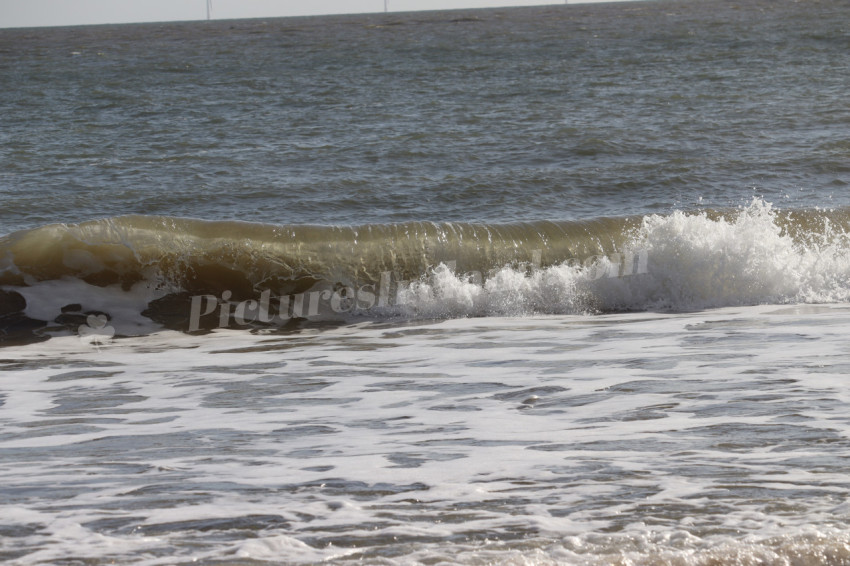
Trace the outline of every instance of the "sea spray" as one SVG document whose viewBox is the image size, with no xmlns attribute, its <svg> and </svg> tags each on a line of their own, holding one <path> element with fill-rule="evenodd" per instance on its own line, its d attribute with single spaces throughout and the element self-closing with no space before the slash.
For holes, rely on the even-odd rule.
<svg viewBox="0 0 850 566">
<path fill-rule="evenodd" d="M 487 316 L 517 316 L 653 310 L 689 310 L 738 305 L 801 302 L 836 302 L 850 299 L 850 210 L 775 210 L 771 204 L 759 199 L 738 210 L 681 211 L 637 218 L 607 218 L 578 222 L 545 222 L 496 225 L 415 223 L 343 227 L 289 226 L 214 222 L 156 217 L 122 217 L 78 225 L 53 225 L 0 238 L 0 279 L 4 293 L 3 339 L 16 334 L 33 339 L 75 330 L 88 316 L 109 315 L 118 335 L 145 333 L 156 327 L 195 331 L 227 327 L 299 326 L 311 322 Z"/>
</svg>

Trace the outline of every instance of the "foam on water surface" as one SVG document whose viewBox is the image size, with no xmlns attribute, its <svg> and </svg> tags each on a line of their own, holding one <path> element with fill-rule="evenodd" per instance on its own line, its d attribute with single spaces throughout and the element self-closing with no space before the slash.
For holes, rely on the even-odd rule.
<svg viewBox="0 0 850 566">
<path fill-rule="evenodd" d="M 657 310 L 682 311 L 738 305 L 843 302 L 850 299 L 850 211 L 775 210 L 771 204 L 756 198 L 747 206 L 731 212 L 705 211 L 579 222 L 496 225 L 410 224 L 356 227 L 291 227 L 139 217 L 118 218 L 76 226 L 51 227 L 13 235 L 0 241 L 5 268 L 0 270 L 0 302 L 0 344 L 38 340 L 80 329 L 87 316 L 98 316 L 117 335 L 140 335 L 162 328 L 196 331 L 215 328 L 299 327 L 313 323 L 497 316 Z M 81 268 L 75 258 L 83 251 L 98 260 Z"/>
<path fill-rule="evenodd" d="M 19 564 L 76 559 L 160 564 L 204 560 L 277 562 L 463 563 L 688 564 L 785 562 L 843 563 L 848 535 L 846 456 L 850 431 L 843 409 L 850 397 L 845 387 L 847 304 L 744 307 L 678 314 L 648 313 L 472 319 L 411 323 L 367 323 L 318 332 L 283 335 L 223 330 L 199 337 L 170 332 L 113 340 L 96 348 L 73 336 L 4 351 L 0 446 L 3 493 L 0 526 L 6 539 L 2 557 Z"/>
<path fill-rule="evenodd" d="M 781 565 L 849 563 L 847 336 L 850 269 L 846 62 L 850 2 L 748 0 L 740 2 L 641 2 L 290 19 L 0 30 L 3 123 L 0 144 L 0 560 L 13 564 L 398 564 Z"/>
</svg>

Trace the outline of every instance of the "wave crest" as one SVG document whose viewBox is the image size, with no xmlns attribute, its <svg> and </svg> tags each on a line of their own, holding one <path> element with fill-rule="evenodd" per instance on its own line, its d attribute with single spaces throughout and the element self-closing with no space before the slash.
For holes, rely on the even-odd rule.
<svg viewBox="0 0 850 566">
<path fill-rule="evenodd" d="M 6 336 L 22 329 L 36 336 L 56 329 L 57 321 L 103 314 L 137 312 L 136 330 L 146 321 L 170 328 L 193 330 L 224 326 L 291 325 L 298 320 L 350 320 L 353 315 L 383 318 L 449 317 L 657 310 L 686 310 L 765 303 L 850 301 L 850 209 L 777 211 L 768 203 L 757 199 L 741 210 L 684 212 L 638 218 L 603 218 L 582 222 L 493 224 L 414 223 L 341 227 L 281 226 L 154 217 L 122 217 L 74 225 L 53 225 L 0 238 L 0 324 Z"/>
</svg>

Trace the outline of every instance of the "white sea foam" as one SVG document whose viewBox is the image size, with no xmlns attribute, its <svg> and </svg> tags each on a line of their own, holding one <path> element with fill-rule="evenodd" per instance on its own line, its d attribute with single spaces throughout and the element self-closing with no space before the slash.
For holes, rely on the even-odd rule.
<svg viewBox="0 0 850 566">
<path fill-rule="evenodd" d="M 62 308 L 71 303 L 80 305 L 81 312 L 94 311 L 109 313 L 109 323 L 120 335 L 139 335 L 156 331 L 160 327 L 142 314 L 150 301 L 157 298 L 161 295 L 146 282 L 139 282 L 126 291 L 119 284 L 104 287 L 96 286 L 76 278 L 65 278 L 57 280 L 50 280 L 35 282 L 27 286 L 14 288 L 26 301 L 25 314 L 29 317 L 38 320 L 52 321 L 62 312 Z"/>
<path fill-rule="evenodd" d="M 431 274 L 400 292 L 399 301 L 410 315 L 429 317 L 508 315 L 526 315 L 534 313 L 572 313 L 620 310 L 667 310 L 682 311 L 725 306 L 801 302 L 820 303 L 843 302 L 850 299 L 850 236 L 834 229 L 824 219 L 824 229 L 797 242 L 779 225 L 777 214 L 769 203 L 756 199 L 748 207 L 724 217 L 712 218 L 705 213 L 695 214 L 678 211 L 668 215 L 648 215 L 631 238 L 623 257 L 646 257 L 646 268 L 639 272 L 630 267 L 626 276 L 619 256 L 615 258 L 602 257 L 592 264 L 566 263 L 528 272 L 507 267 L 496 272 L 482 284 L 441 264 Z"/>
<path fill-rule="evenodd" d="M 0 527 L 10 543 L 3 551 L 12 563 L 25 564 L 68 558 L 158 564 L 219 560 L 303 563 L 323 561 L 385 563 L 682 564 L 802 562 L 842 564 L 850 523 L 844 499 L 850 490 L 843 461 L 850 429 L 842 409 L 850 400 L 845 386 L 847 305 L 778 307 L 769 305 L 677 314 L 645 313 L 447 320 L 439 323 L 361 325 L 292 335 L 257 334 L 226 330 L 198 337 L 171 332 L 115 340 L 97 349 L 70 337 L 4 351 L 0 480 L 9 494 L 0 504 Z"/>
</svg>

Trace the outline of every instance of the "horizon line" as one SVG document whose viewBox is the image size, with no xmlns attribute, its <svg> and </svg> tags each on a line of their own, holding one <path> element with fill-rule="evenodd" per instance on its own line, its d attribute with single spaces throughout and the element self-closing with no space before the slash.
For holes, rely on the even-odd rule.
<svg viewBox="0 0 850 566">
<path fill-rule="evenodd" d="M 530 5 L 475 7 L 441 8 L 437 9 L 429 8 L 393 11 L 374 10 L 353 12 L 334 12 L 311 14 L 231 17 L 217 18 L 211 16 L 208 20 L 205 14 L 200 14 L 198 18 L 184 19 L 142 20 L 122 20 L 87 23 L 48 23 L 39 25 L 26 24 L 0 25 L 0 30 L 62 28 L 125 25 L 167 24 L 174 23 L 209 22 L 222 22 L 248 20 L 277 19 L 292 19 L 367 15 L 384 16 L 431 12 L 473 11 L 552 7 L 559 6 L 566 7 L 593 4 L 607 4 L 631 2 L 645 2 L 654 0 L 568 0 L 563 2 L 555 2 Z"/>
</svg>

